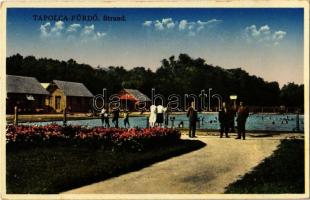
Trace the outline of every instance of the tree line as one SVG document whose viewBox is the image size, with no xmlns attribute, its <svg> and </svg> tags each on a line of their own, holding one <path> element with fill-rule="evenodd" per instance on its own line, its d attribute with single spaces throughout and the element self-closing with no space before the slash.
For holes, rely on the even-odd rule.
<svg viewBox="0 0 310 200">
<path fill-rule="evenodd" d="M 212 87 L 212 92 L 219 94 L 223 97 L 223 101 L 228 101 L 230 95 L 234 94 L 238 95 L 238 99 L 244 101 L 247 105 L 260 106 L 277 106 L 281 105 L 303 107 L 304 103 L 304 84 L 299 85 L 294 83 L 288 83 L 280 88 L 278 82 L 273 81 L 269 82 L 260 77 L 251 75 L 241 68 L 227 69 L 217 66 L 207 64 L 205 60 L 201 58 L 194 59 L 186 54 L 180 54 L 177 58 L 173 56 L 163 59 L 159 68 L 154 72 L 148 68 L 140 66 L 130 69 L 126 69 L 122 66 L 111 66 L 104 68 L 99 66 L 95 67 L 83 63 L 81 64 L 72 59 L 65 61 L 47 58 L 37 58 L 33 56 L 22 57 L 19 53 L 6 58 L 6 74 L 13 75 L 30 76 L 35 77 L 41 82 L 49 82 L 53 80 L 59 80 L 81 82 L 94 94 L 101 94 L 103 88 L 107 88 L 108 92 L 112 94 L 117 92 L 124 88 L 137 89 L 150 97 L 152 88 L 156 88 L 156 92 L 166 96 L 173 94 L 178 94 L 182 96 L 185 94 L 200 94 L 203 89 L 207 90 Z"/>
</svg>

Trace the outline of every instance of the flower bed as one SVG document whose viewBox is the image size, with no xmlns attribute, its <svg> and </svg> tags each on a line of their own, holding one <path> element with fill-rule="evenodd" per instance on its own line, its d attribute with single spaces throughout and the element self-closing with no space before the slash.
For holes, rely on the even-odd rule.
<svg viewBox="0 0 310 200">
<path fill-rule="evenodd" d="M 18 146 L 27 147 L 35 145 L 46 145 L 50 144 L 55 145 L 86 145 L 90 147 L 100 147 L 108 149 L 127 149 L 141 151 L 142 149 L 163 143 L 170 143 L 179 139 L 181 135 L 180 131 L 176 129 L 160 128 L 150 128 L 140 129 L 136 128 L 124 129 L 95 127 L 93 128 L 84 128 L 80 126 L 68 126 L 64 127 L 56 124 L 52 124 L 44 126 L 18 126 L 8 125 L 6 135 L 7 141 L 7 145 L 9 148 Z"/>
</svg>

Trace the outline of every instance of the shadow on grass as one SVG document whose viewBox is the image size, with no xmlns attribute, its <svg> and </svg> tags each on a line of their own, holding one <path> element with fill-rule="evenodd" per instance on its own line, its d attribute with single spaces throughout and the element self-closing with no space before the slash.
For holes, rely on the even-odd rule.
<svg viewBox="0 0 310 200">
<path fill-rule="evenodd" d="M 164 160 L 199 149 L 207 144 L 197 140 L 180 140 L 172 145 L 165 145 L 140 152 L 110 151 L 99 149 L 92 149 L 84 147 L 65 146 L 45 147 L 37 147 L 18 150 L 11 150 L 7 151 L 7 194 L 54 194 L 79 187 L 123 174 L 129 172 L 138 170 Z"/>
<path fill-rule="evenodd" d="M 278 148 L 273 154 L 273 155 L 267 158 L 250 172 L 246 174 L 239 180 L 229 185 L 226 189 L 225 193 L 246 194 L 263 194 L 261 193 L 270 194 L 299 193 L 304 193 L 304 185 L 305 181 L 304 176 L 304 140 L 282 140 Z"/>
</svg>

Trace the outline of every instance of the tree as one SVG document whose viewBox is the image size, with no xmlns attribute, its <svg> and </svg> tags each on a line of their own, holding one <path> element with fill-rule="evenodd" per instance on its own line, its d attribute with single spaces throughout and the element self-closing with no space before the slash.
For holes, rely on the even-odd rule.
<svg viewBox="0 0 310 200">
<path fill-rule="evenodd" d="M 303 107 L 304 103 L 304 86 L 303 84 L 299 85 L 294 83 L 287 83 L 289 84 L 285 84 L 281 89 L 280 96 L 280 103 L 286 106 L 294 106 Z"/>
<path fill-rule="evenodd" d="M 82 82 L 94 94 L 102 93 L 102 89 L 105 88 L 112 94 L 116 93 L 125 88 L 137 89 L 149 96 L 153 87 L 157 92 L 167 97 L 169 94 L 177 94 L 182 97 L 186 94 L 192 93 L 198 95 L 203 90 L 207 91 L 211 87 L 213 92 L 221 95 L 225 101 L 229 100 L 229 95 L 234 94 L 238 95 L 238 99 L 245 101 L 247 105 L 264 106 L 273 106 L 283 104 L 290 106 L 303 106 L 303 85 L 297 85 L 291 82 L 285 86 L 280 90 L 278 82 L 268 82 L 259 77 L 251 75 L 241 68 L 227 69 L 217 66 L 208 65 L 205 60 L 201 58 L 192 58 L 186 54 L 181 54 L 176 57 L 173 55 L 168 58 L 164 58 L 161 62 L 161 66 L 154 72 L 144 67 L 135 67 L 128 70 L 121 66 L 110 66 L 105 68 L 99 67 L 94 68 L 90 65 L 77 63 L 75 60 L 61 61 L 53 59 L 41 58 L 37 59 L 33 56 L 24 57 L 18 54 L 7 58 L 7 74 L 29 76 L 35 77 L 41 82 L 49 82 L 56 79 L 67 81 Z"/>
</svg>

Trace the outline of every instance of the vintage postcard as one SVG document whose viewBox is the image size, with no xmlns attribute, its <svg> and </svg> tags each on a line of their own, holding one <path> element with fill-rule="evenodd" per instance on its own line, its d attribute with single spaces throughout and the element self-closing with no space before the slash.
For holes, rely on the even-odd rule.
<svg viewBox="0 0 310 200">
<path fill-rule="evenodd" d="M 1 71 L 0 75 L 2 96 L 1 101 L 1 198 L 6 199 L 305 199 L 309 198 L 309 1 L 172 1 L 168 2 L 152 1 L 98 1 L 94 2 L 78 1 L 5 1 L 1 3 Z"/>
</svg>

